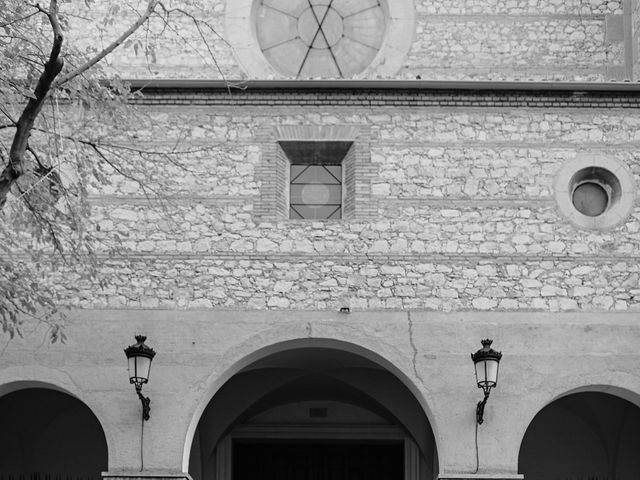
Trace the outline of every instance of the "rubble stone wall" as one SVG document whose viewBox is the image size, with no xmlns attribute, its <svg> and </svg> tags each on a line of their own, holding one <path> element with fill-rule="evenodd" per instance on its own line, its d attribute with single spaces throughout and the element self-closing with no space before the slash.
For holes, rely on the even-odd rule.
<svg viewBox="0 0 640 480">
<path fill-rule="evenodd" d="M 358 310 L 398 309 L 457 310 L 581 310 L 610 311 L 640 310 L 640 210 L 637 206 L 621 225 L 601 231 L 577 228 L 562 215 L 555 200 L 554 180 L 564 164 L 586 154 L 611 158 L 626 166 L 636 185 L 640 183 L 638 111 L 628 108 L 545 108 L 411 107 L 406 99 L 389 95 L 388 106 L 323 106 L 296 108 L 289 106 L 141 105 L 151 124 L 134 126 L 141 146 L 168 147 L 180 142 L 192 152 L 181 155 L 182 168 L 172 164 L 166 170 L 150 164 L 141 168 L 149 172 L 147 188 L 163 181 L 165 197 L 147 198 L 133 181 L 122 178 L 108 189 L 94 192 L 92 214 L 100 233 L 107 241 L 117 235 L 121 242 L 116 255 L 105 252 L 102 289 L 69 273 L 59 280 L 80 289 L 70 302 L 83 307 L 107 308 L 268 309 L 336 309 L 345 306 Z M 276 140 L 261 133 L 282 125 L 327 126 L 369 126 L 370 137 L 364 140 L 371 154 L 370 196 L 366 198 L 375 214 L 336 221 L 266 220 L 254 212 L 264 184 L 256 175 L 257 168 L 275 164 L 272 145 Z"/>
<path fill-rule="evenodd" d="M 622 1 L 596 0 L 557 1 L 553 0 L 480 1 L 442 2 L 431 0 L 415 0 L 415 20 L 413 41 L 398 73 L 391 74 L 389 78 L 444 80 L 507 80 L 600 81 L 625 79 L 625 44 L 622 37 L 622 16 L 632 14 L 630 8 L 626 14 Z M 174 11 L 171 15 L 170 28 L 158 17 L 153 20 L 151 28 L 131 37 L 123 49 L 108 57 L 109 71 L 116 72 L 123 78 L 167 78 L 238 79 L 247 78 L 246 70 L 238 61 L 237 53 L 229 43 L 225 14 L 229 6 L 224 0 L 207 1 L 195 0 L 183 5 L 191 17 Z M 135 13 L 125 8 L 117 10 L 118 20 L 95 30 L 84 25 L 82 18 L 102 18 L 113 5 L 95 5 L 87 12 L 82 1 L 74 5 L 67 7 L 74 9 L 70 42 L 95 47 L 96 37 L 105 45 L 117 37 L 120 28 L 135 21 Z M 195 27 L 194 18 L 200 22 L 200 31 Z"/>
</svg>

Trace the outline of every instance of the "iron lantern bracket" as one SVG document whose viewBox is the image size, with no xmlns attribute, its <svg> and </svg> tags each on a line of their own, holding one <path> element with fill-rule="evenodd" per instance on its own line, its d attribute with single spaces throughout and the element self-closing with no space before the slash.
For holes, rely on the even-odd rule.
<svg viewBox="0 0 640 480">
<path fill-rule="evenodd" d="M 484 397 L 483 400 L 479 401 L 477 405 L 476 412 L 476 420 L 478 424 L 482 424 L 483 422 L 483 417 L 485 406 L 489 397 L 489 391 L 485 391 Z"/>
<path fill-rule="evenodd" d="M 141 392 L 142 385 L 136 383 L 136 392 L 142 404 L 142 414 L 144 421 L 148 421 L 150 417 L 150 398 L 144 396 Z"/>
</svg>

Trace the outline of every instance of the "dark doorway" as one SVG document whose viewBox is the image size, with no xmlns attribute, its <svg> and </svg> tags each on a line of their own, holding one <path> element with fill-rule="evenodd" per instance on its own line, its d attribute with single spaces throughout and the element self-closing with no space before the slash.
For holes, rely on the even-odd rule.
<svg viewBox="0 0 640 480">
<path fill-rule="evenodd" d="M 424 410 L 410 390 L 391 372 L 372 360 L 345 350 L 320 347 L 302 347 L 281 351 L 264 357 L 248 365 L 229 379 L 213 397 L 204 411 L 195 430 L 189 458 L 189 472 L 194 480 L 269 480 L 277 478 L 284 480 L 348 480 L 361 478 L 401 480 L 437 479 L 438 463 L 434 436 Z"/>
<path fill-rule="evenodd" d="M 51 479 L 62 478 L 66 480 L 75 479 L 101 479 L 101 472 L 107 470 L 108 465 L 107 444 L 103 430 L 99 422 L 87 405 L 71 395 L 46 388 L 28 388 L 8 393 L 0 398 L 0 479 Z"/>
<path fill-rule="evenodd" d="M 581 480 L 588 479 L 611 480 L 639 480 L 640 473 L 640 408 L 626 400 L 604 392 L 582 392 L 565 396 L 549 404 L 536 415 L 526 431 L 521 445 L 519 457 L 519 471 L 528 480 Z"/>
<path fill-rule="evenodd" d="M 404 451 L 402 442 L 388 443 L 372 442 L 368 443 L 350 442 L 286 441 L 281 442 L 244 441 L 233 443 L 233 480 L 404 480 Z"/>
</svg>

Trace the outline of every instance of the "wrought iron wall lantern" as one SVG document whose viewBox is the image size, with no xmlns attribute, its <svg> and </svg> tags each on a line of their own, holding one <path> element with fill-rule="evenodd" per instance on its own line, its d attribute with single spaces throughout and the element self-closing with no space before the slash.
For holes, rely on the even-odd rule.
<svg viewBox="0 0 640 480">
<path fill-rule="evenodd" d="M 470 354 L 475 366 L 476 379 L 478 388 L 482 388 L 484 393 L 484 399 L 478 402 L 476 412 L 476 418 L 477 424 L 482 424 L 484 409 L 490 393 L 491 389 L 497 385 L 499 363 L 502 357 L 502 353 L 491 349 L 492 339 L 486 339 L 481 341 L 483 348 L 472 354 Z"/>
<path fill-rule="evenodd" d="M 151 364 L 151 362 L 155 355 L 155 351 L 144 343 L 147 337 L 143 335 L 135 335 L 137 343 L 128 347 L 124 351 L 128 361 L 128 370 L 130 383 L 135 385 L 136 392 L 142 404 L 144 420 L 149 420 L 150 416 L 150 399 L 141 394 L 142 385 L 148 382 Z"/>
</svg>

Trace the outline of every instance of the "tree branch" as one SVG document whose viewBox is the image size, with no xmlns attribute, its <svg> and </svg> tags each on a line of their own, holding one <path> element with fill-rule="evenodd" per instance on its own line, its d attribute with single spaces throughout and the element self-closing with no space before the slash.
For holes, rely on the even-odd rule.
<svg viewBox="0 0 640 480">
<path fill-rule="evenodd" d="M 81 138 L 70 135 L 58 134 L 46 129 L 38 128 L 34 128 L 33 131 L 49 135 L 56 135 L 60 138 L 92 147 L 95 145 L 100 148 L 121 150 L 128 151 L 141 155 L 156 155 L 165 157 L 192 154 L 205 152 L 209 152 L 211 148 L 205 147 L 180 150 L 175 149 L 175 147 L 168 151 L 154 150 L 150 150 L 142 148 L 106 142 L 99 139 L 93 139 Z"/>
<path fill-rule="evenodd" d="M 0 113 L 2 113 L 11 123 L 10 127 L 11 126 L 15 128 L 17 126 L 17 122 L 10 114 L 1 104 L 0 106 Z"/>
<path fill-rule="evenodd" d="M 0 23 L 0 28 L 4 28 L 10 26 L 14 24 L 28 19 L 33 16 L 38 14 L 41 9 L 39 6 L 35 6 L 36 9 L 37 7 L 37 11 L 27 14 L 21 17 L 15 18 L 9 21 L 4 23 Z"/>
<path fill-rule="evenodd" d="M 231 95 L 230 84 L 216 59 L 207 39 L 200 25 L 202 23 L 226 44 L 229 48 L 233 49 L 233 46 L 211 26 L 208 22 L 200 20 L 185 10 L 180 8 L 167 9 L 164 4 L 160 3 L 158 4 L 164 10 L 165 17 L 159 16 L 164 22 L 164 28 L 168 28 L 181 38 L 187 43 L 183 36 L 169 23 L 169 17 L 172 12 L 177 12 L 190 19 L 196 28 L 200 37 L 200 38 L 206 47 L 210 57 L 220 75 L 225 83 L 229 95 Z M 195 51 L 203 58 L 203 56 L 199 54 L 198 50 L 194 48 Z"/>
<path fill-rule="evenodd" d="M 41 161 L 38 155 L 37 154 L 31 147 L 27 146 L 27 151 L 29 151 L 32 155 L 38 164 L 40 168 L 46 168 Z"/>
<path fill-rule="evenodd" d="M 50 0 L 49 11 L 45 11 L 38 4 L 37 8 L 47 15 L 53 31 L 54 37 L 50 55 L 34 91 L 34 97 L 29 99 L 16 125 L 16 129 L 9 155 L 9 162 L 0 175 L 0 210 L 4 207 L 9 192 L 12 186 L 23 173 L 25 152 L 28 145 L 28 141 L 32 128 L 56 77 L 60 72 L 63 66 L 63 61 L 60 56 L 63 39 L 62 30 L 58 20 L 58 9 L 57 0 Z"/>
<path fill-rule="evenodd" d="M 89 142 L 83 142 L 92 148 L 100 157 L 106 163 L 118 173 L 124 177 L 137 183 L 142 189 L 146 193 L 147 188 L 142 180 L 127 172 L 120 168 L 117 164 L 113 162 L 101 151 L 99 146 L 93 143 Z M 158 196 L 160 194 L 153 189 L 148 189 Z M 114 155 L 119 156 L 117 153 Z"/>
<path fill-rule="evenodd" d="M 146 22 L 154 11 L 159 1 L 160 0 L 149 0 L 147 7 L 143 15 L 141 15 L 135 23 L 119 37 L 96 55 L 81 66 L 62 76 L 52 86 L 57 87 L 69 81 L 85 72 L 99 62 L 105 57 L 119 46 L 141 26 Z"/>
<path fill-rule="evenodd" d="M 34 206 L 29 200 L 26 195 L 27 192 L 22 192 L 21 190 L 21 195 L 28 209 L 37 221 L 41 223 L 49 233 L 50 237 L 55 249 L 61 256 L 65 260 L 64 250 L 62 244 L 58 238 L 58 236 L 51 221 L 44 217 Z"/>
</svg>

